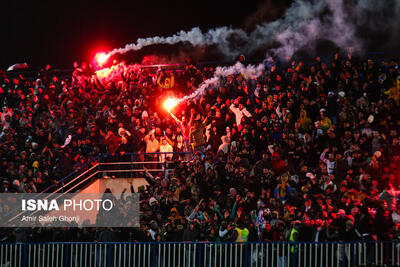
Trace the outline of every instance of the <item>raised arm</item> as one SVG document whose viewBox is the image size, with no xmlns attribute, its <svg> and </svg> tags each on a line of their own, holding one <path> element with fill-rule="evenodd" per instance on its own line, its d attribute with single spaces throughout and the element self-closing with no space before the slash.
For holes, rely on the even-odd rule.
<svg viewBox="0 0 400 267">
<path fill-rule="evenodd" d="M 320 156 L 320 160 L 325 163 L 329 162 L 328 161 L 325 157 L 326 152 L 330 151 L 329 150 L 327 147 L 321 154 Z"/>
</svg>

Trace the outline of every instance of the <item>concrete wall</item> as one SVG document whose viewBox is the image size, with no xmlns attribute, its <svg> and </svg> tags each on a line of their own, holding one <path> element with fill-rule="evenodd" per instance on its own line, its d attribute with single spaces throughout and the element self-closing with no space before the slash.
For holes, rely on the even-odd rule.
<svg viewBox="0 0 400 267">
<path fill-rule="evenodd" d="M 142 186 L 143 185 L 148 185 L 147 181 L 143 178 L 113 178 L 115 179 L 110 178 L 106 179 L 105 178 L 101 178 L 99 179 L 98 179 L 88 186 L 80 191 L 80 193 L 104 193 L 105 189 L 108 188 L 110 189 L 112 193 L 122 193 L 122 191 L 126 188 L 128 193 L 129 191 L 130 193 L 130 186 L 133 185 L 135 192 L 138 192 L 138 187 Z"/>
</svg>

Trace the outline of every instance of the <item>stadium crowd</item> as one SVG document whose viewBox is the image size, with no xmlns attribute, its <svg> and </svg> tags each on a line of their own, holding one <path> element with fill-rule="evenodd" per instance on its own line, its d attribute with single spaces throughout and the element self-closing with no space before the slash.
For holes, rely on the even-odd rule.
<svg viewBox="0 0 400 267">
<path fill-rule="evenodd" d="M 62 78 L 54 74 L 49 66 L 42 70 L 35 81 L 29 81 L 22 76 L 12 79 L 2 73 L 0 79 L 1 124 L 0 129 L 0 192 L 39 192 L 51 185 L 82 164 L 100 153 L 141 152 L 182 152 L 194 150 L 194 159 L 173 154 L 160 155 L 159 161 L 173 160 L 174 171 L 166 177 L 161 173 L 143 172 L 150 185 L 140 190 L 141 204 L 140 229 L 45 228 L 38 230 L 16 229 L 2 229 L 2 240 L 61 241 L 194 241 L 198 240 L 219 241 L 326 241 L 389 240 L 399 238 L 400 212 L 400 120 L 399 97 L 400 92 L 398 62 L 394 60 L 365 60 L 356 56 L 336 54 L 332 59 L 324 61 L 319 58 L 312 62 L 292 61 L 275 61 L 256 79 L 237 74 L 222 78 L 201 97 L 181 104 L 169 113 L 161 107 L 167 96 L 181 97 L 193 91 L 205 80 L 213 76 L 213 67 L 201 67 L 188 58 L 183 71 L 159 71 L 152 73 L 146 69 L 126 69 L 110 79 L 94 75 L 91 65 L 84 63 L 75 65 L 72 77 Z"/>
</svg>

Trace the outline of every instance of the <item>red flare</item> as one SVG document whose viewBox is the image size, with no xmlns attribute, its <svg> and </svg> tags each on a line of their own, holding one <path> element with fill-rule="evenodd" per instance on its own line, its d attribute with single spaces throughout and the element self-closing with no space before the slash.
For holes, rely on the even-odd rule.
<svg viewBox="0 0 400 267">
<path fill-rule="evenodd" d="M 103 53 L 97 53 L 95 57 L 96 61 L 99 66 L 101 66 L 106 63 L 110 56 L 102 52 Z"/>
<path fill-rule="evenodd" d="M 164 103 L 163 105 L 165 109 L 169 112 L 170 112 L 170 110 L 174 108 L 178 103 L 178 100 L 174 98 L 168 98 Z"/>
</svg>

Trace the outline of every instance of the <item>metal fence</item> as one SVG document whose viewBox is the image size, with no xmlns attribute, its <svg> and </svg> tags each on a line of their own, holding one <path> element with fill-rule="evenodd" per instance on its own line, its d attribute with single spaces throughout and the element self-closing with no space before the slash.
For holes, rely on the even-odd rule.
<svg viewBox="0 0 400 267">
<path fill-rule="evenodd" d="M 180 161 L 187 162 L 193 159 L 193 152 L 166 152 L 144 153 L 134 153 L 114 155 L 104 154 L 99 155 L 97 159 L 97 170 L 101 177 L 108 176 L 110 177 L 115 176 L 116 178 L 121 177 L 137 177 L 144 176 L 139 174 L 141 172 L 146 168 L 148 172 L 155 174 L 158 173 L 162 173 L 165 175 L 174 170 L 176 161 Z M 174 160 L 165 160 L 165 156 L 173 156 Z"/>
<path fill-rule="evenodd" d="M 224 266 L 245 267 L 277 266 L 282 267 L 309 266 L 327 266 L 331 267 L 348 266 L 400 266 L 400 241 L 389 241 L 387 242 L 367 242 L 345 243 L 334 242 L 308 243 L 273 242 L 263 243 L 215 243 L 201 242 L 185 243 L 181 242 L 175 243 L 22 243 L 10 244 L 0 243 L 0 266 L 72 266 L 111 266 L 115 267 L 124 266 L 131 266 L 166 267 L 170 266 L 195 267 L 220 267 Z"/>
</svg>

